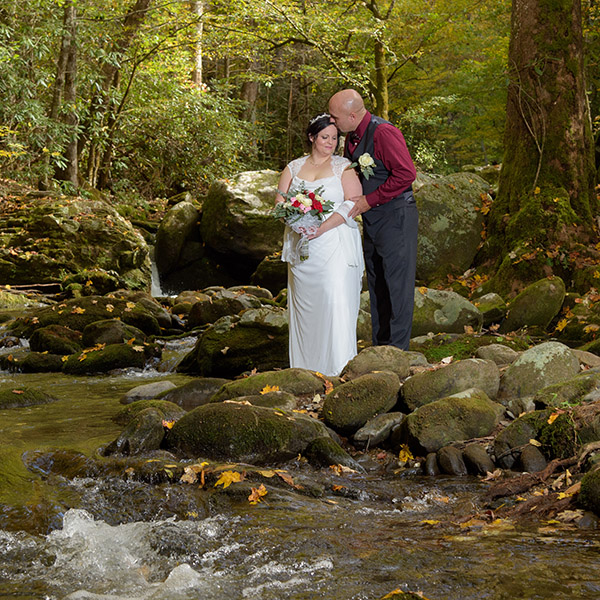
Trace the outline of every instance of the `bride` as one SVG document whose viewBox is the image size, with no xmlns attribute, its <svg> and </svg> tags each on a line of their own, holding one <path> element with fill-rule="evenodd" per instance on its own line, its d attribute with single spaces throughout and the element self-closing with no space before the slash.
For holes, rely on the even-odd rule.
<svg viewBox="0 0 600 600">
<path fill-rule="evenodd" d="M 289 366 L 308 369 L 330 376 L 337 376 L 357 351 L 356 328 L 364 264 L 360 234 L 356 222 L 347 216 L 354 203 L 346 199 L 361 195 L 362 188 L 354 169 L 348 169 L 350 161 L 333 153 L 337 150 L 339 133 L 329 114 L 321 114 L 311 120 L 306 131 L 307 140 L 311 147 L 310 154 L 291 161 L 281 174 L 278 189 L 285 193 L 303 189 L 310 192 L 319 189 L 323 198 L 335 204 L 314 234 L 307 236 L 309 240 L 309 259 L 301 260 L 297 252 L 299 236 L 286 225 L 284 236 L 282 260 L 288 262 Z M 278 193 L 276 202 L 284 201 L 282 195 Z"/>
</svg>

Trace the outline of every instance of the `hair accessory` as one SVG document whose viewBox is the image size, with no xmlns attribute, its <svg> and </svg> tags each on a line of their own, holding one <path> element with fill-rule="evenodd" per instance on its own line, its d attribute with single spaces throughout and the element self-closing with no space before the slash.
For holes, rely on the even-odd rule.
<svg viewBox="0 0 600 600">
<path fill-rule="evenodd" d="M 320 119 L 324 117 L 330 117 L 332 116 L 328 113 L 321 113 L 323 114 L 318 115 L 309 121 L 309 125 L 311 125 L 313 124 Z"/>
</svg>

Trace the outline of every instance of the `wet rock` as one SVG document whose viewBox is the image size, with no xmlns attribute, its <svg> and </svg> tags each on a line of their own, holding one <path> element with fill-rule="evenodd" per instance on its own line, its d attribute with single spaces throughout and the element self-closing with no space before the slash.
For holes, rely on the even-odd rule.
<svg viewBox="0 0 600 600">
<path fill-rule="evenodd" d="M 147 337 L 141 330 L 125 323 L 119 319 L 107 319 L 91 323 L 84 328 L 81 337 L 83 345 L 88 348 L 96 346 L 98 344 L 115 344 L 124 343 L 133 339 L 135 344 L 141 344 L 146 341 Z"/>
<path fill-rule="evenodd" d="M 544 411 L 537 411 L 522 416 L 511 423 L 497 435 L 494 441 L 494 452 L 496 459 L 496 463 L 502 468 L 507 469 L 511 469 L 515 464 L 520 455 L 521 449 L 528 445 L 531 439 L 537 439 L 538 433 L 544 420 L 547 420 L 551 412 L 548 410 Z"/>
<path fill-rule="evenodd" d="M 482 445 L 476 443 L 472 443 L 467 445 L 463 451 L 463 459 L 468 471 L 469 472 L 475 475 L 484 475 L 493 472 L 495 468 L 494 464 L 486 450 Z"/>
<path fill-rule="evenodd" d="M 27 352 L 17 361 L 16 357 L 13 364 L 16 368 L 15 370 L 22 373 L 53 373 L 60 372 L 63 368 L 65 356 L 35 352 Z"/>
<path fill-rule="evenodd" d="M 180 372 L 215 377 L 232 378 L 246 371 L 250 371 L 255 368 L 260 372 L 277 368 L 285 368 L 289 367 L 288 350 L 288 327 L 286 310 L 274 307 L 263 307 L 258 309 L 248 309 L 239 316 L 221 318 L 201 335 L 193 351 L 186 356 L 176 368 Z"/>
<path fill-rule="evenodd" d="M 276 171 L 264 170 L 239 173 L 230 180 L 216 182 L 211 186 L 203 203 L 203 215 L 201 225 L 202 238 L 208 246 L 220 253 L 235 254 L 257 260 L 261 260 L 281 248 L 283 233 L 283 224 L 271 217 L 270 212 L 276 197 L 279 175 Z"/>
<path fill-rule="evenodd" d="M 307 446 L 304 452 L 304 456 L 308 459 L 310 463 L 319 466 L 327 467 L 333 465 L 341 465 L 352 469 L 359 472 L 364 472 L 364 468 L 355 461 L 342 447 L 329 437 L 320 437 L 310 442 Z"/>
<path fill-rule="evenodd" d="M 234 400 L 224 400 L 228 402 L 249 403 L 255 406 L 261 406 L 271 408 L 276 408 L 291 411 L 297 409 L 297 402 L 295 396 L 287 392 L 279 391 L 273 391 L 260 394 L 239 397 Z"/>
<path fill-rule="evenodd" d="M 427 454 L 425 462 L 425 474 L 429 476 L 437 476 L 441 474 L 440 468 L 437 461 L 437 452 L 431 452 Z"/>
<path fill-rule="evenodd" d="M 589 510 L 600 516 L 600 469 L 596 469 L 585 474 L 581 481 L 581 488 L 578 497 L 578 505 L 587 510 Z"/>
<path fill-rule="evenodd" d="M 404 382 L 401 393 L 403 400 L 409 411 L 413 410 L 428 403 L 453 394 L 472 388 L 477 388 L 481 390 L 490 398 L 495 398 L 499 390 L 500 375 L 497 365 L 493 361 L 480 359 L 466 359 L 452 363 L 440 369 L 417 373 Z"/>
<path fill-rule="evenodd" d="M 150 357 L 146 353 L 152 353 L 153 348 L 149 346 L 138 346 L 126 344 L 111 344 L 104 347 L 85 351 L 77 355 L 71 355 L 64 364 L 63 368 L 63 372 L 67 374 L 80 374 L 105 373 L 116 369 L 133 368 L 142 369 Z"/>
<path fill-rule="evenodd" d="M 267 256 L 259 263 L 251 277 L 251 282 L 256 285 L 269 289 L 272 293 L 276 295 L 287 286 L 287 273 L 288 267 L 286 262 L 282 261 L 280 253 Z"/>
<path fill-rule="evenodd" d="M 0 387 L 0 409 L 17 408 L 46 404 L 57 401 L 58 399 L 44 392 L 30 388 L 26 386 L 17 386 L 13 385 L 4 385 Z"/>
<path fill-rule="evenodd" d="M 512 364 L 520 355 L 520 353 L 503 344 L 491 344 L 486 346 L 483 346 L 477 349 L 476 354 L 477 357 L 487 360 L 491 360 L 499 366 L 502 366 Z"/>
<path fill-rule="evenodd" d="M 375 371 L 380 371 L 384 370 L 393 372 L 397 375 L 399 379 L 403 379 L 410 375 L 410 362 L 409 358 L 404 351 L 393 346 L 372 346 L 363 350 L 348 363 L 341 373 L 341 377 L 348 380 L 354 379 L 362 375 Z"/>
<path fill-rule="evenodd" d="M 443 474 L 462 476 L 467 475 L 467 468 L 463 459 L 462 452 L 457 448 L 453 446 L 445 446 L 437 451 L 437 461 Z"/>
<path fill-rule="evenodd" d="M 225 384 L 230 380 L 219 378 L 199 378 L 185 384 L 163 393 L 158 396 L 160 398 L 176 404 L 188 411 L 209 402 L 212 396 Z"/>
<path fill-rule="evenodd" d="M 541 451 L 535 446 L 528 444 L 521 451 L 518 463 L 519 468 L 524 472 L 533 473 L 542 471 L 547 466 L 547 462 Z"/>
<path fill-rule="evenodd" d="M 124 430 L 117 439 L 107 445 L 103 452 L 105 456 L 117 453 L 127 455 L 135 455 L 159 449 L 165 435 L 165 430 L 163 424 L 163 413 L 155 408 L 150 407 L 141 411 L 136 415 L 132 419 Z"/>
<path fill-rule="evenodd" d="M 215 395 L 211 398 L 211 402 L 220 402 L 242 396 L 258 394 L 266 388 L 275 388 L 292 394 L 296 396 L 308 395 L 313 396 L 324 391 L 324 381 L 312 372 L 307 370 L 296 368 L 288 368 L 283 370 L 258 373 L 245 378 L 225 383 Z"/>
<path fill-rule="evenodd" d="M 578 349 L 571 349 L 579 361 L 581 365 L 587 368 L 600 368 L 600 356 L 584 350 Z"/>
<path fill-rule="evenodd" d="M 552 277 L 535 282 L 527 287 L 510 302 L 506 319 L 501 326 L 500 331 L 504 333 L 517 330 L 523 327 L 537 327 L 541 330 L 545 330 L 560 310 L 565 298 L 565 285 L 560 277 Z"/>
<path fill-rule="evenodd" d="M 420 229 L 417 260 L 417 279 L 428 280 L 451 273 L 461 274 L 470 267 L 480 244 L 484 218 L 480 210 L 483 195 L 486 199 L 490 184 L 478 176 L 470 173 L 453 173 L 421 186 L 414 194 L 419 210 Z"/>
<path fill-rule="evenodd" d="M 191 290 L 185 290 L 178 294 L 176 298 L 173 300 L 172 313 L 184 316 L 188 316 L 193 305 L 198 302 L 209 300 L 210 296 L 204 292 Z"/>
<path fill-rule="evenodd" d="M 171 315 L 149 292 L 130 290 L 118 290 L 110 295 L 130 303 L 136 303 L 132 312 L 140 312 L 144 311 L 155 318 L 161 329 L 166 329 L 171 327 L 172 321 Z"/>
<path fill-rule="evenodd" d="M 239 285 L 228 288 L 229 292 L 246 294 L 258 298 L 266 300 L 273 300 L 273 293 L 268 289 L 259 285 Z"/>
<path fill-rule="evenodd" d="M 327 437 L 327 431 L 323 424 L 316 420 L 296 413 L 237 403 L 220 402 L 203 405 L 189 412 L 175 423 L 168 436 L 167 443 L 170 448 L 187 456 L 207 458 L 213 460 L 228 460 L 253 464 L 261 464 L 284 461 L 296 456 L 304 451 L 310 442 L 320 437 Z"/>
<path fill-rule="evenodd" d="M 190 202 L 183 201 L 177 204 L 168 210 L 161 222 L 156 235 L 155 250 L 156 265 L 160 275 L 167 275 L 177 267 L 185 243 L 194 229 L 198 227 L 199 213 L 196 207 Z"/>
<path fill-rule="evenodd" d="M 483 391 L 474 388 L 431 402 L 420 407 L 406 417 L 399 429 L 393 433 L 390 442 L 394 448 L 399 448 L 401 444 L 406 443 L 418 454 L 425 452 L 434 452 L 451 443 L 489 435 L 499 422 L 504 410 L 502 406 L 492 401 Z"/>
<path fill-rule="evenodd" d="M 260 308 L 262 305 L 260 300 L 256 296 L 241 292 L 235 292 L 223 289 L 219 291 L 207 294 L 207 299 L 198 301 L 194 303 L 189 313 L 188 320 L 188 327 L 193 328 L 215 322 L 220 318 L 229 315 L 235 315 L 248 308 Z"/>
<path fill-rule="evenodd" d="M 326 396 L 323 405 L 322 413 L 325 423 L 337 432 L 344 434 L 352 434 L 366 424 L 368 420 L 379 414 L 387 412 L 395 406 L 400 385 L 397 375 L 387 370 L 375 373 L 369 373 L 337 387 Z"/>
<path fill-rule="evenodd" d="M 37 352 L 48 352 L 52 354 L 63 355 L 69 355 L 81 351 L 82 347 L 82 337 L 81 333 L 60 325 L 50 325 L 34 331 L 29 341 L 31 350 Z"/>
<path fill-rule="evenodd" d="M 498 395 L 498 400 L 508 408 L 515 415 L 521 414 L 523 408 L 528 408 L 522 402 L 530 399 L 542 388 L 574 377 L 579 371 L 579 361 L 568 347 L 558 342 L 546 342 L 526 350 L 504 373 L 501 379 Z"/>
<path fill-rule="evenodd" d="M 483 320 L 483 327 L 487 327 L 492 324 L 502 321 L 506 315 L 508 309 L 506 303 L 502 297 L 497 294 L 492 292 L 482 296 L 473 301 L 473 303 L 479 310 L 482 314 Z"/>
<path fill-rule="evenodd" d="M 405 414 L 398 412 L 390 412 L 378 415 L 369 420 L 365 425 L 355 432 L 352 438 L 355 446 L 359 448 L 378 446 L 385 442 L 388 438 L 393 429 L 399 426 L 405 418 Z"/>
<path fill-rule="evenodd" d="M 482 324 L 482 314 L 473 304 L 455 292 L 423 288 L 415 288 L 414 303 L 414 313 L 412 327 L 412 336 L 426 335 L 431 332 L 436 333 L 463 333 L 466 327 L 470 327 L 475 331 L 480 331 Z"/>
<path fill-rule="evenodd" d="M 176 388 L 176 385 L 170 381 L 159 381 L 134 387 L 123 395 L 119 401 L 122 404 L 128 404 L 141 400 L 157 398 L 162 394 Z"/>
<path fill-rule="evenodd" d="M 170 402 L 164 400 L 150 399 L 142 399 L 130 404 L 117 413 L 113 418 L 114 422 L 123 426 L 127 425 L 143 411 L 151 408 L 157 411 L 162 415 L 162 419 L 166 421 L 175 421 L 182 417 L 186 412 L 184 409 Z"/>
<path fill-rule="evenodd" d="M 548 407 L 560 407 L 566 404 L 573 405 L 583 402 L 588 402 L 600 399 L 600 372 L 587 371 L 578 374 L 574 377 L 565 381 L 544 387 L 535 394 L 533 401 L 537 409 L 542 409 Z"/>
</svg>

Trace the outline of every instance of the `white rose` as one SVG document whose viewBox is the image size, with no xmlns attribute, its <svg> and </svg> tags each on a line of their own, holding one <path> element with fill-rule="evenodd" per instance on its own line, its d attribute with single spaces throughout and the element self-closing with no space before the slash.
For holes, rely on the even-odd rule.
<svg viewBox="0 0 600 600">
<path fill-rule="evenodd" d="M 365 168 L 367 167 L 371 167 L 375 166 L 375 163 L 372 157 L 368 153 L 364 153 L 359 157 L 358 161 L 361 167 Z"/>
<path fill-rule="evenodd" d="M 307 207 L 308 207 L 312 206 L 312 202 L 310 198 L 307 196 L 303 194 L 296 194 L 296 199 L 302 204 Z"/>
</svg>

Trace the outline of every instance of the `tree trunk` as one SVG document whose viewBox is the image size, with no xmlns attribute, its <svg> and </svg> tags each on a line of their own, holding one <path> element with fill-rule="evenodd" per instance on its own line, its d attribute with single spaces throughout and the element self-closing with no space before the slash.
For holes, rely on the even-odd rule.
<svg viewBox="0 0 600 600">
<path fill-rule="evenodd" d="M 67 59 L 64 77 L 64 101 L 62 121 L 68 125 L 71 132 L 70 139 L 65 150 L 66 166 L 62 169 L 58 169 L 55 174 L 55 178 L 62 181 L 70 181 L 76 188 L 79 184 L 78 167 L 78 133 L 77 129 L 78 123 L 78 117 L 76 109 L 77 91 L 77 35 L 76 8 L 71 0 L 65 3 L 65 33 L 68 37 Z"/>
<path fill-rule="evenodd" d="M 388 78 L 385 47 L 380 40 L 375 40 L 374 53 L 375 77 L 375 84 L 373 92 L 375 101 L 374 110 L 375 114 L 387 120 L 389 115 Z"/>
<path fill-rule="evenodd" d="M 594 191 L 595 177 L 591 123 L 585 94 L 581 6 L 580 0 L 513 0 L 509 60 L 509 82 L 505 136 L 505 152 L 497 197 L 491 208 L 488 230 L 487 256 L 505 258 L 504 267 L 514 263 L 516 256 L 530 255 L 533 250 L 559 245 L 564 248 L 587 239 L 593 232 L 593 219 L 597 203 Z M 529 279 L 544 274 L 541 255 L 537 270 L 533 264 Z M 520 277 L 527 280 L 527 276 L 521 269 Z"/>
<path fill-rule="evenodd" d="M 191 77 L 192 82 L 197 86 L 201 86 L 203 82 L 203 67 L 202 63 L 203 37 L 203 24 L 204 4 L 202 0 L 191 2 L 191 9 L 197 20 L 195 29 L 194 52 L 194 66 Z"/>
</svg>

